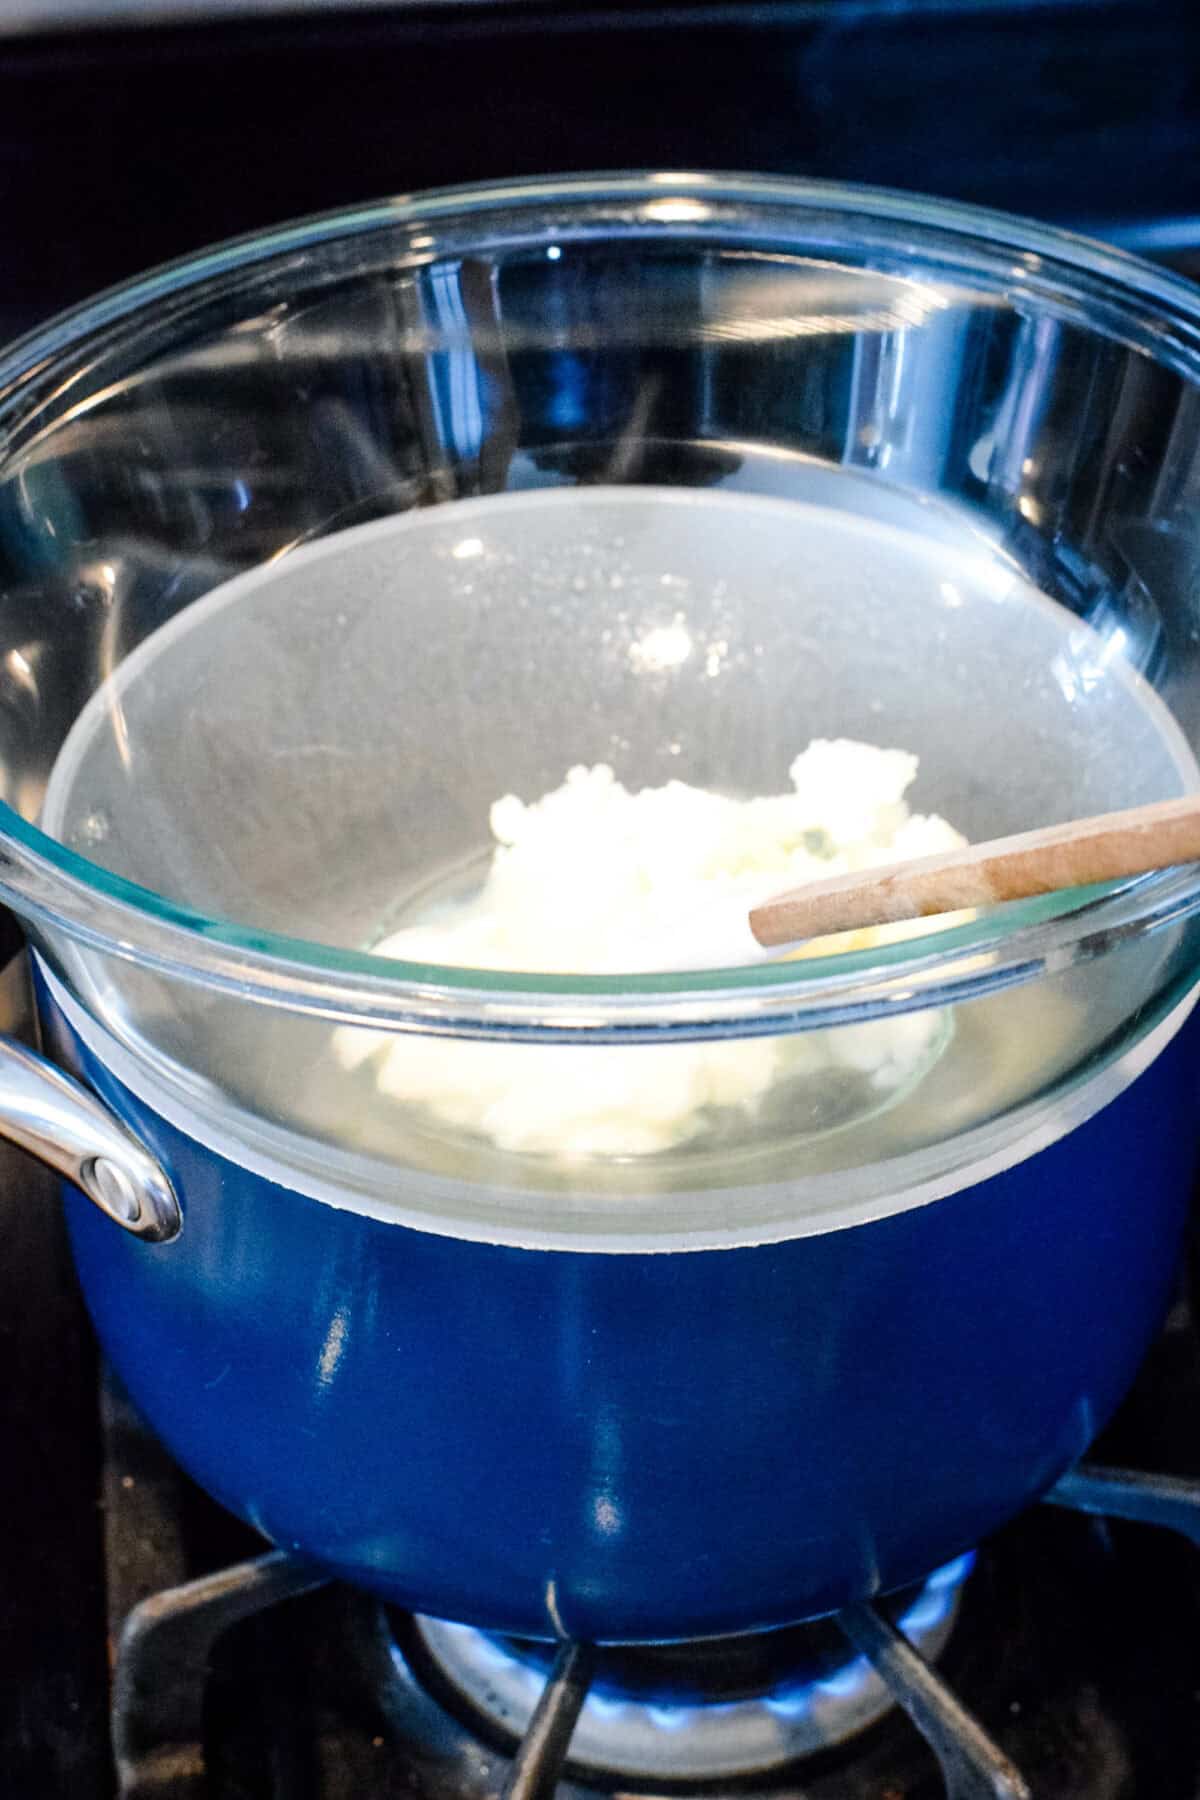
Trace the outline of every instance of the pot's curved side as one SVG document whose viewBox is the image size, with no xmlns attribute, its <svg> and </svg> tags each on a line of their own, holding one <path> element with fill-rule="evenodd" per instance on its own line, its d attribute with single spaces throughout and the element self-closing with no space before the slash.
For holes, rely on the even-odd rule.
<svg viewBox="0 0 1200 1800">
<path fill-rule="evenodd" d="M 148 1109 L 91 1058 L 58 1018 L 50 1021 L 57 1046 L 162 1159 L 183 1198 L 185 1231 L 172 1245 L 140 1244 L 73 1193 L 68 1204 L 77 1267 L 102 1342 L 137 1404 L 192 1475 L 276 1542 L 312 1553 L 337 1573 L 418 1609 L 512 1632 L 627 1641 L 780 1625 L 914 1579 L 989 1533 L 1045 1488 L 1084 1450 L 1127 1386 L 1169 1299 L 1189 1197 L 1195 1134 L 1170 1124 L 1194 1113 L 1195 1030 L 1185 1031 L 1126 1093 L 1069 1137 L 1003 1174 L 940 1202 L 856 1228 L 769 1246 L 679 1255 L 602 1255 L 516 1249 L 425 1234 L 305 1199 L 211 1154 Z"/>
</svg>

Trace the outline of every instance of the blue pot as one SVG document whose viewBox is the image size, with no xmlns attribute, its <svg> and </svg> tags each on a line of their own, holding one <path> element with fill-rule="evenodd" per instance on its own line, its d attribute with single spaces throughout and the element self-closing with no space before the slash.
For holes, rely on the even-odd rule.
<svg viewBox="0 0 1200 1800">
<path fill-rule="evenodd" d="M 327 1205 L 241 1169 L 148 1109 L 79 1040 L 42 997 L 55 1048 L 164 1163 L 182 1198 L 186 1228 L 173 1244 L 139 1243 L 73 1191 L 67 1203 L 78 1273 L 102 1343 L 137 1404 L 193 1477 L 268 1537 L 406 1606 L 503 1631 L 637 1642 L 783 1625 L 910 1582 L 981 1539 L 1041 1493 L 1083 1452 L 1126 1390 L 1170 1297 L 1192 1179 L 1193 1138 L 1163 1124 L 1194 1114 L 1198 1027 L 1182 1033 L 1129 1089 L 1070 1135 L 998 1175 L 939 1200 L 868 1224 L 759 1247 L 645 1255 L 526 1250 L 427 1233 Z"/>
<path fill-rule="evenodd" d="M 781 1625 L 917 1579 L 1004 1522 L 1081 1454 L 1128 1384 L 1169 1298 L 1192 1174 L 1195 1052 L 1171 1032 L 1200 969 L 1200 869 L 1191 864 L 1082 895 L 1047 894 L 927 935 L 833 956 L 710 969 L 686 951 L 641 974 L 438 967 L 368 954 L 395 908 L 480 865 L 483 821 L 498 794 L 543 794 L 576 762 L 614 762 L 623 782 L 767 795 L 808 735 L 902 745 L 923 760 L 920 802 L 977 840 L 1200 789 L 1196 497 L 1200 489 L 1200 305 L 1193 285 L 1043 227 L 907 196 L 754 178 L 648 173 L 527 182 L 388 202 L 239 240 L 103 297 L 0 356 L 0 887 L 57 979 L 47 1036 L 83 1087 L 0 1041 L 0 1128 L 84 1187 L 68 1204 L 82 1284 L 106 1350 L 149 1420 L 199 1481 L 271 1538 L 410 1606 L 498 1630 L 641 1641 Z M 541 1167 L 479 1155 L 329 1079 L 335 1029 L 523 1046 L 688 1045 L 901 1021 L 918 1008 L 943 1010 L 956 1047 L 919 1077 L 919 1131 L 865 1082 L 894 1135 L 871 1140 L 839 1114 L 827 1164 L 823 1115 L 776 1088 L 735 1149 L 702 1163 Z"/>
</svg>

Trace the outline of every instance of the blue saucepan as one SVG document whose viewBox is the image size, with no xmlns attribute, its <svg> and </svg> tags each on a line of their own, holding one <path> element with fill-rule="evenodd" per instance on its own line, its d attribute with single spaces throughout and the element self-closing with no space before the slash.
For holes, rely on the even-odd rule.
<svg viewBox="0 0 1200 1800">
<path fill-rule="evenodd" d="M 912 1582 L 1006 1521 L 1079 1457 L 1125 1391 L 1171 1295 L 1196 1146 L 1196 1042 L 1184 1026 L 1200 964 L 1200 878 L 1189 868 L 776 963 L 730 961 L 685 919 L 669 966 L 490 970 L 371 953 L 398 921 L 444 917 L 480 882 L 492 800 L 552 790 L 573 764 L 608 765 L 630 789 L 678 781 L 740 797 L 779 793 L 806 742 L 847 737 L 919 758 L 909 801 L 976 838 L 1180 792 L 1200 783 L 1200 295 L 1138 262 L 1035 226 L 902 196 L 698 174 L 574 179 L 417 197 L 241 241 L 104 297 L 10 350 L 0 371 L 0 888 L 33 939 L 49 1064 L 10 1045 L 0 1053 L 0 1128 L 63 1169 L 76 1265 L 104 1348 L 140 1408 L 189 1471 L 269 1538 L 418 1610 L 522 1634 L 637 1642 L 780 1625 Z"/>
</svg>

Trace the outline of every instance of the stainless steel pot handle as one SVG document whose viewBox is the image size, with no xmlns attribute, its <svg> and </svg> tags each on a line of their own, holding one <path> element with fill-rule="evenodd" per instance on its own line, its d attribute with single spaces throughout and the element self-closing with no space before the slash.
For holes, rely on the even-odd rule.
<svg viewBox="0 0 1200 1800">
<path fill-rule="evenodd" d="M 182 1229 L 182 1213 L 172 1185 L 161 1166 L 93 1094 L 46 1059 L 11 1038 L 0 1034 L 0 1137 L 7 1138 L 71 1180 L 112 1220 L 138 1238 L 161 1243 L 172 1241 Z"/>
</svg>

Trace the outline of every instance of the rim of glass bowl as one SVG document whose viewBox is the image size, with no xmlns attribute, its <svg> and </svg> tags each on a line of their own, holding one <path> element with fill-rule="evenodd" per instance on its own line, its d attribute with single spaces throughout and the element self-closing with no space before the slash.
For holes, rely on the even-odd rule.
<svg viewBox="0 0 1200 1800">
<path fill-rule="evenodd" d="M 1200 910 L 1200 867 L 998 908 L 971 923 L 880 948 L 818 959 L 675 973 L 593 976 L 495 972 L 414 964 L 273 934 L 204 916 L 105 870 L 50 838 L 0 801 L 0 896 L 40 932 L 241 998 L 339 1022 L 456 1036 L 615 1042 L 753 1035 L 833 1025 L 967 999 L 1080 963 Z M 346 275 L 345 241 L 408 233 L 399 259 L 415 267 L 453 251 L 462 235 L 511 248 L 615 232 L 697 240 L 755 239 L 777 249 L 864 252 L 1009 285 L 1066 309 L 1200 381 L 1200 289 L 1139 259 L 1064 231 L 992 211 L 889 190 L 759 176 L 692 172 L 636 172 L 527 179 L 428 191 L 316 216 L 229 241 L 109 290 L 19 340 L 0 356 L 0 457 L 27 452 L 42 408 L 58 423 L 71 394 L 93 374 L 97 357 L 148 328 L 160 352 L 197 299 L 279 285 L 313 249 L 329 252 L 329 277 Z"/>
</svg>

